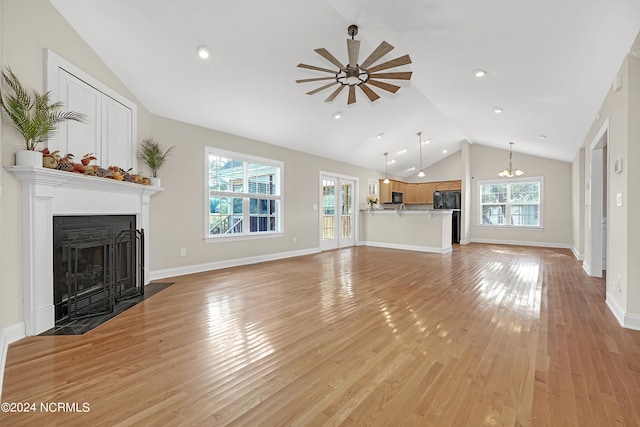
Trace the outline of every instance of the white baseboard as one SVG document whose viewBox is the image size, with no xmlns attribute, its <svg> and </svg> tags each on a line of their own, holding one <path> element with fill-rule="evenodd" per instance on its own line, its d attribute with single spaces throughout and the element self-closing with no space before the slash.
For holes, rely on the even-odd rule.
<svg viewBox="0 0 640 427">
<path fill-rule="evenodd" d="M 623 309 L 617 304 L 614 298 L 613 298 L 607 293 L 606 299 L 606 303 L 608 307 L 620 325 L 625 328 L 635 330 L 640 330 L 640 315 L 628 313 L 625 313 Z"/>
<path fill-rule="evenodd" d="M 149 275 L 149 280 L 156 280 L 171 277 L 179 276 L 196 273 L 226 268 L 252 264 L 312 254 L 321 252 L 318 248 L 305 250 L 270 254 L 259 256 L 235 259 L 209 263 L 151 271 Z"/>
<path fill-rule="evenodd" d="M 434 253 L 438 253 L 442 254 L 451 252 L 453 247 L 444 248 L 430 247 L 413 245 L 395 244 L 391 243 L 371 242 L 367 241 L 362 243 L 363 245 L 368 246 L 395 249 L 415 251 Z"/>
<path fill-rule="evenodd" d="M 461 239 L 459 244 L 464 245 L 471 243 L 471 240 L 467 239 Z"/>
<path fill-rule="evenodd" d="M 582 261 L 584 260 L 584 255 L 579 253 L 579 251 L 573 246 L 571 246 L 571 250 L 577 260 Z"/>
<path fill-rule="evenodd" d="M 639 330 L 640 332 L 640 315 L 626 313 L 624 316 L 624 320 L 623 327 L 634 330 Z"/>
<path fill-rule="evenodd" d="M 608 307 L 620 325 L 624 327 L 625 314 L 624 311 L 607 292 L 605 302 Z"/>
<path fill-rule="evenodd" d="M 25 325 L 23 321 L 19 323 L 6 327 L 0 331 L 0 401 L 2 401 L 2 392 L 5 366 L 6 362 L 8 347 L 11 343 L 15 342 L 25 337 Z"/>
<path fill-rule="evenodd" d="M 479 239 L 475 238 L 470 241 L 476 243 L 499 244 L 508 245 L 526 246 L 541 247 L 553 248 L 570 249 L 573 247 L 569 244 L 549 242 L 521 241 L 507 240 L 485 239 Z"/>
</svg>

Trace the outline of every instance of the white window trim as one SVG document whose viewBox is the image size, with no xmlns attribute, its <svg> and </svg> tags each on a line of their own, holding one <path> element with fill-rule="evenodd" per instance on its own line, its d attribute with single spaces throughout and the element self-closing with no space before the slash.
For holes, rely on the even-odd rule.
<svg viewBox="0 0 640 427">
<path fill-rule="evenodd" d="M 477 227 L 499 229 L 520 230 L 526 230 L 539 231 L 544 229 L 544 208 L 543 204 L 544 196 L 544 178 L 541 176 L 535 176 L 533 177 L 509 178 L 504 178 L 488 180 L 481 180 L 477 181 L 477 201 L 476 205 L 477 213 Z M 540 224 L 537 226 L 527 226 L 503 224 L 499 225 L 485 224 L 482 223 L 482 199 L 481 186 L 495 184 L 509 184 L 523 182 L 533 182 L 537 180 L 540 184 L 540 193 L 539 212 Z"/>
<path fill-rule="evenodd" d="M 230 151 L 209 146 L 205 146 L 204 149 L 204 203 L 204 239 L 206 243 L 211 243 L 225 241 L 231 241 L 248 240 L 281 237 L 285 235 L 284 228 L 284 169 L 285 163 L 282 161 L 255 156 L 243 153 Z M 279 196 L 275 197 L 271 195 L 256 195 L 263 198 L 279 200 L 278 225 L 278 231 L 270 232 L 258 232 L 219 236 L 209 236 L 209 204 L 210 200 L 209 181 L 209 155 L 212 154 L 246 162 L 250 162 L 277 167 L 280 169 L 278 188 L 279 192 Z M 246 197 L 246 193 L 242 193 L 224 192 L 225 197 Z"/>
</svg>

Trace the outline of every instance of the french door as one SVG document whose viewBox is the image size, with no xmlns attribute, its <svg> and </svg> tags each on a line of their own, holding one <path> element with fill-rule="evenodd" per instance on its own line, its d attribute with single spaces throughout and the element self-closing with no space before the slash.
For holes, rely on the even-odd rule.
<svg viewBox="0 0 640 427">
<path fill-rule="evenodd" d="M 330 175 L 322 173 L 320 181 L 321 186 L 320 191 L 321 197 L 320 206 L 321 233 L 320 250 L 326 250 L 339 248 L 355 245 L 355 239 L 356 228 L 355 217 L 355 196 L 356 183 L 354 179 Z"/>
</svg>

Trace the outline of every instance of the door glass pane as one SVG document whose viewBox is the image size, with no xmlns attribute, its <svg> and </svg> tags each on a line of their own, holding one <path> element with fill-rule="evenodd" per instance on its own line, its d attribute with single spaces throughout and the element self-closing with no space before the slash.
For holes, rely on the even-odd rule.
<svg viewBox="0 0 640 427">
<path fill-rule="evenodd" d="M 322 210 L 323 208 L 322 225 L 322 236 L 323 240 L 331 240 L 335 238 L 334 227 L 335 201 L 335 190 L 336 184 L 334 180 L 324 179 L 322 184 L 323 198 L 323 203 Z"/>
<path fill-rule="evenodd" d="M 348 238 L 352 237 L 352 228 L 353 206 L 353 185 L 344 183 L 342 184 L 341 205 L 341 238 Z"/>
</svg>

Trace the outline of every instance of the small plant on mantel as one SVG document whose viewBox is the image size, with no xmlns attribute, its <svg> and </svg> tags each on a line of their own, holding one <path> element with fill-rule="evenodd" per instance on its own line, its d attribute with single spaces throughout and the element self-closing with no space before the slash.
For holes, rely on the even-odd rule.
<svg viewBox="0 0 640 427">
<path fill-rule="evenodd" d="M 44 141 L 57 127 L 63 121 L 70 120 L 83 123 L 87 123 L 87 116 L 81 113 L 69 111 L 62 111 L 64 105 L 60 102 L 50 102 L 50 92 L 40 93 L 34 90 L 30 91 L 24 88 L 17 77 L 12 71 L 10 67 L 2 67 L 2 79 L 0 83 L 0 105 L 5 113 L 10 119 L 13 125 L 21 134 L 25 140 L 23 146 L 25 150 L 35 151 L 40 143 Z"/>
<path fill-rule="evenodd" d="M 174 148 L 174 146 L 169 147 L 166 151 L 163 151 L 159 143 L 152 137 L 143 139 L 138 152 L 138 156 L 141 161 L 150 168 L 151 172 L 153 178 L 157 178 L 158 171 L 165 162 L 168 156 Z"/>
</svg>

